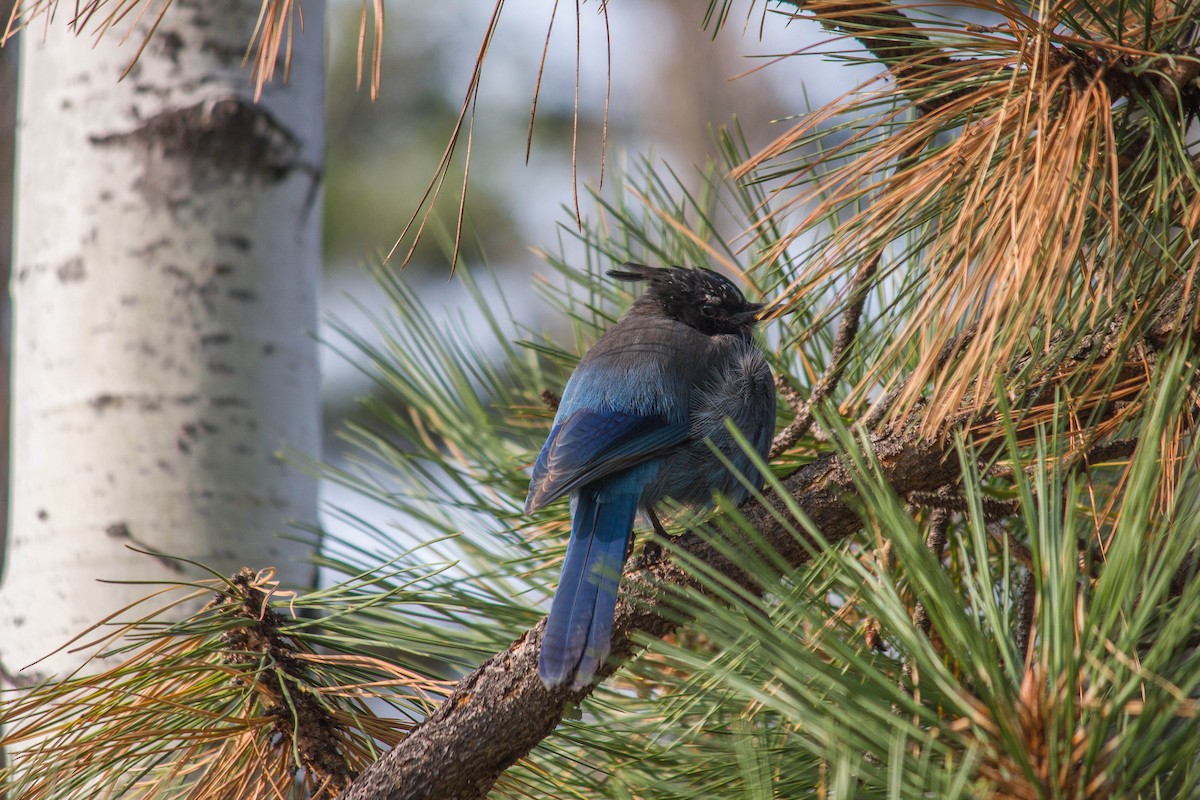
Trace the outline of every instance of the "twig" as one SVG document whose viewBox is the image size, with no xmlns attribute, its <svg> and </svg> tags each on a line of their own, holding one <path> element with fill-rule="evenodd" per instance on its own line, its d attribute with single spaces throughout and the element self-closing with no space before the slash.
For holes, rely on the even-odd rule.
<svg viewBox="0 0 1200 800">
<path fill-rule="evenodd" d="M 1139 440 L 1135 436 L 1096 444 L 1081 453 L 1066 464 L 1066 469 L 1070 470 L 1079 467 L 1086 469 L 1097 463 L 1127 458 L 1135 451 Z M 906 496 L 909 501 L 918 505 L 951 511 L 966 512 L 970 510 L 967 500 L 950 487 L 940 487 L 934 492 L 911 492 Z M 980 501 L 985 521 L 990 523 L 1017 514 L 1020 508 L 1020 501 L 1016 498 L 1002 500 L 984 496 Z M 1002 467 L 989 473 L 993 477 L 1012 478 L 1012 468 Z M 1037 469 L 1035 465 L 1026 468 L 1027 472 Z"/>
<path fill-rule="evenodd" d="M 842 313 L 838 331 L 835 337 L 828 365 L 803 405 L 797 403 L 799 396 L 793 386 L 782 390 L 796 415 L 793 421 L 773 439 L 769 458 L 774 459 L 783 453 L 807 433 L 813 422 L 813 410 L 827 399 L 841 379 L 849 362 L 847 356 L 860 328 L 863 309 L 873 280 L 878 270 L 886 244 L 882 244 L 859 268 L 850 283 L 846 306 Z M 924 146 L 923 140 L 908 144 L 897 157 L 896 163 L 901 163 L 915 156 Z M 867 425 L 868 430 L 875 426 Z"/>
<path fill-rule="evenodd" d="M 945 509 L 934 509 L 930 517 L 929 531 L 926 537 L 926 545 L 936 560 L 940 563 L 946 546 L 950 515 Z M 932 624 L 922 600 L 917 600 L 912 613 L 912 623 L 928 638 Z M 901 686 L 909 688 L 913 697 L 919 697 L 918 676 L 914 670 L 911 660 L 906 659 L 902 667 Z"/>
<path fill-rule="evenodd" d="M 871 615 L 866 617 L 864 625 L 864 642 L 867 647 L 874 650 L 884 650 L 884 644 L 882 634 L 882 625 L 877 617 Z M 875 551 L 876 572 L 889 572 L 894 569 L 895 561 L 892 542 L 889 538 Z"/>
<path fill-rule="evenodd" d="M 1195 578 L 1197 570 L 1197 566 L 1194 552 L 1186 556 L 1172 578 L 1169 589 L 1169 596 L 1173 598 L 1178 597 L 1183 593 L 1191 581 Z"/>
<path fill-rule="evenodd" d="M 777 390 L 792 410 L 797 417 L 804 413 L 805 402 L 798 390 L 789 383 L 780 375 L 775 375 L 775 383 Z"/>
<path fill-rule="evenodd" d="M 1027 570 L 1023 577 L 1019 592 L 1017 611 L 1017 623 L 1016 638 L 1017 652 L 1028 664 L 1032 655 L 1030 648 L 1034 623 L 1034 616 L 1036 593 L 1036 582 L 1033 570 Z"/>
<path fill-rule="evenodd" d="M 1099 444 L 1094 446 L 1084 453 L 1083 458 L 1084 464 L 1090 467 L 1092 464 L 1128 458 L 1135 451 L 1139 441 L 1135 436 Z"/>
<path fill-rule="evenodd" d="M 875 430 L 887 417 L 896 400 L 908 389 L 908 382 L 912 379 L 911 374 L 890 390 L 870 407 L 861 421 L 861 425 L 868 430 Z M 940 370 L 975 338 L 978 328 L 977 323 L 972 323 L 943 347 L 936 360 L 936 367 Z"/>
<path fill-rule="evenodd" d="M 243 567 L 231 580 L 232 588 L 218 594 L 212 601 L 213 606 L 236 606 L 243 624 L 229 629 L 223 635 L 227 650 L 224 658 L 228 664 L 254 664 L 265 659 L 272 664 L 277 675 L 257 683 L 256 688 L 266 707 L 263 715 L 274 719 L 274 732 L 284 743 L 289 740 L 302 765 L 317 778 L 320 788 L 314 796 L 318 800 L 334 797 L 350 785 L 355 776 L 343 753 L 337 732 L 340 725 L 304 686 L 303 666 L 297 655 L 294 642 L 282 631 L 284 620 L 269 606 L 268 597 L 257 580 L 256 572 Z"/>
<path fill-rule="evenodd" d="M 953 65 L 961 69 L 963 61 L 956 62 L 943 53 L 899 10 L 889 3 L 876 0 L 850 0 L 846 2 L 808 2 L 793 0 L 797 11 L 811 11 L 824 27 L 839 33 L 852 35 L 882 63 L 886 65 L 899 85 L 908 86 L 918 81 L 919 74 Z M 846 355 L 858 332 L 863 307 L 872 281 L 879 267 L 885 245 L 881 247 L 860 266 L 851 283 L 847 306 L 843 312 L 828 366 L 802 407 L 794 402 L 795 391 L 786 396 L 795 413 L 793 421 L 774 438 L 769 458 L 776 458 L 806 434 L 813 422 L 813 410 L 827 399 L 840 380 L 847 365 Z M 935 100 L 914 103 L 914 108 L 921 114 L 929 113 L 955 97 L 955 93 L 949 92 Z M 897 156 L 897 164 L 914 157 L 926 145 L 922 140 L 909 145 Z M 894 389 L 878 413 L 881 419 L 901 392 Z M 871 413 L 864 422 L 867 429 L 873 429 L 878 422 Z M 972 329 L 954 341 L 964 341 L 974 334 Z"/>
<path fill-rule="evenodd" d="M 915 492 L 908 495 L 909 501 L 919 505 L 947 511 L 968 512 L 970 507 L 966 499 L 956 492 L 939 490 L 935 492 Z M 1000 500 L 989 497 L 982 497 L 980 502 L 985 520 L 990 522 L 1014 515 L 1019 509 L 1019 503 L 1018 499 Z"/>
<path fill-rule="evenodd" d="M 962 68 L 974 60 L 966 59 L 954 60 L 936 46 L 901 11 L 886 0 L 789 0 L 798 12 L 809 12 L 826 29 L 837 34 L 852 36 L 878 61 L 886 66 L 898 85 L 905 89 L 916 89 L 930 72 L 954 68 Z M 937 97 L 914 102 L 914 107 L 922 113 L 930 113 L 965 94 L 967 90 L 948 90 Z"/>
<path fill-rule="evenodd" d="M 772 443 L 769 458 L 774 459 L 793 445 L 806 434 L 813 422 L 813 409 L 826 400 L 841 379 L 848 364 L 847 353 L 858 333 L 863 307 L 873 278 L 878 268 L 882 255 L 882 248 L 859 268 L 850 285 L 847 305 L 842 314 L 838 332 L 835 338 L 829 363 L 807 399 L 797 410 L 796 416 L 790 424 L 776 436 Z M 787 395 L 790 404 L 799 395 L 791 388 Z"/>
<path fill-rule="evenodd" d="M 926 538 L 926 546 L 940 563 L 946 545 L 950 515 L 945 509 L 935 508 L 930 516 L 929 531 Z M 914 607 L 912 615 L 912 621 L 927 637 L 931 628 L 931 622 L 922 601 L 918 600 Z M 908 664 L 906 663 L 904 672 L 908 673 Z"/>
<path fill-rule="evenodd" d="M 1035 567 L 1031 549 L 997 523 L 990 522 L 985 525 L 986 532 L 1001 545 L 1007 547 L 1013 558 L 1028 570 L 1033 571 Z"/>
</svg>

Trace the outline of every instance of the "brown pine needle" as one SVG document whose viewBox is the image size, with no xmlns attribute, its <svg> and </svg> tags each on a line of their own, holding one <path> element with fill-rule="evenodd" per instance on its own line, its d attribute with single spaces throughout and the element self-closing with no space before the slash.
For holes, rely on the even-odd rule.
<svg viewBox="0 0 1200 800">
<path fill-rule="evenodd" d="M 145 642 L 107 668 L 32 689 L 5 705 L 5 737 L 0 746 L 27 745 L 14 751 L 14 765 L 30 798 L 47 797 L 66 762 L 92 785 L 156 796 L 186 779 L 186 790 L 171 796 L 225 800 L 253 797 L 330 796 L 348 786 L 353 775 L 377 758 L 377 746 L 394 746 L 412 725 L 408 720 L 377 716 L 365 700 L 386 696 L 408 696 L 428 714 L 450 687 L 375 657 L 346 653 L 317 653 L 288 630 L 287 610 L 293 599 L 278 592 L 270 571 L 257 574 L 245 569 L 230 581 L 215 579 L 204 584 L 215 597 L 200 613 L 182 623 L 163 625 L 174 607 L 195 597 L 194 585 L 175 587 L 176 602 L 128 624 L 108 620 L 102 650 L 133 639 Z"/>
</svg>

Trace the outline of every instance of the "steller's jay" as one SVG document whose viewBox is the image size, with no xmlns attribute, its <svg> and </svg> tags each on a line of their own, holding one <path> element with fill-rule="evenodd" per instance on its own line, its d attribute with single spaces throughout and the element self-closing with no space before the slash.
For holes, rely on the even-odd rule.
<svg viewBox="0 0 1200 800">
<path fill-rule="evenodd" d="M 629 263 L 607 273 L 616 279 L 646 282 L 647 288 L 625 315 L 588 350 L 566 384 L 550 433 L 535 464 L 525 509 L 529 513 L 569 492 L 571 500 L 572 528 L 560 582 L 554 597 L 539 656 L 539 676 L 548 688 L 572 681 L 576 690 L 589 684 L 608 656 L 618 587 L 635 515 L 642 508 L 659 529 L 652 506 L 666 497 L 693 507 L 708 504 L 716 491 L 737 502 L 748 494 L 733 472 L 725 468 L 710 447 L 710 441 L 752 484 L 761 485 L 762 478 L 724 425 L 729 417 L 764 460 L 768 452 L 775 421 L 775 390 L 771 371 L 751 335 L 762 305 L 749 302 L 732 282 L 709 269 L 657 268 Z"/>
</svg>

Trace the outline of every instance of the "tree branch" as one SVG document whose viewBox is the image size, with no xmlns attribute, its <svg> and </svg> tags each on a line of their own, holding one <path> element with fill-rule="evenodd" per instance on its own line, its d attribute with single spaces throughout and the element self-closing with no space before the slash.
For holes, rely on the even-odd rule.
<svg viewBox="0 0 1200 800">
<path fill-rule="evenodd" d="M 600 682 L 635 654 L 634 634 L 663 637 L 679 625 L 665 603 L 660 586 L 697 587 L 693 574 L 660 553 L 636 557 L 626 569 L 614 627 L 611 659 L 592 686 L 575 692 L 567 688 L 545 689 L 537 675 L 537 656 L 545 620 L 464 678 L 436 712 L 354 782 L 345 800 L 452 799 L 483 798 L 502 773 L 555 729 L 568 706 L 580 702 Z M 826 455 L 786 478 L 783 486 L 829 542 L 836 543 L 858 530 L 862 523 L 850 500 L 855 496 L 854 476 L 834 455 Z M 959 466 L 952 443 L 922 441 L 907 432 L 879 434 L 871 441 L 886 479 L 901 492 L 931 490 L 959 478 Z M 740 509 L 764 540 L 793 565 L 805 564 L 815 543 L 794 538 L 776 518 L 791 519 L 783 501 L 772 493 L 765 504 L 750 501 Z M 678 548 L 745 587 L 757 589 L 742 569 L 719 549 L 693 533 L 678 538 Z"/>
<path fill-rule="evenodd" d="M 973 89 L 951 89 L 952 80 L 945 80 L 945 91 L 931 95 L 929 91 L 935 84 L 939 72 L 961 78 L 965 70 L 989 59 L 955 59 L 939 47 L 890 0 L 782 0 L 796 9 L 796 16 L 809 15 L 830 32 L 856 39 L 875 59 L 886 67 L 900 89 L 920 91 L 928 96 L 913 102 L 914 109 L 926 115 L 964 96 Z M 1169 107 L 1179 109 L 1183 117 L 1200 114 L 1200 56 L 1193 41 L 1195 34 L 1184 28 L 1175 47 L 1166 46 L 1167 52 L 1154 55 L 1142 62 L 1129 59 L 1122 51 L 1106 51 L 1103 39 L 1097 39 L 1091 57 L 1084 57 L 1068 48 L 1056 48 L 1056 56 L 1077 62 L 1085 70 L 1106 83 L 1115 100 L 1133 91 L 1158 93 Z M 966 30 L 988 30 L 977 26 L 965 25 Z M 1041 22 L 1049 29 L 1051 21 Z"/>
<path fill-rule="evenodd" d="M 807 11 L 827 30 L 840 35 L 853 37 L 878 61 L 886 67 L 901 89 L 915 89 L 927 81 L 931 72 L 968 67 L 975 59 L 953 59 L 934 44 L 902 11 L 887 0 L 787 0 L 796 8 L 797 16 Z M 919 113 L 930 113 L 969 91 L 948 89 L 944 94 L 913 103 Z"/>
<path fill-rule="evenodd" d="M 774 438 L 770 450 L 769 459 L 775 459 L 806 434 L 814 421 L 813 410 L 828 398 L 840 380 L 849 362 L 848 353 L 859 329 L 863 309 L 873 277 L 877 271 L 882 254 L 882 248 L 867 261 L 863 263 L 851 282 L 847 306 L 843 311 L 828 365 L 805 402 L 798 403 L 798 394 L 790 387 L 785 387 L 784 392 L 796 414 L 792 422 Z"/>
<path fill-rule="evenodd" d="M 780 388 L 795 414 L 793 421 L 775 437 L 770 448 L 769 459 L 777 458 L 807 433 L 814 420 L 813 410 L 826 400 L 840 381 L 849 363 L 849 351 L 857 337 L 866 300 L 881 261 L 885 245 L 878 248 L 857 270 L 848 287 L 846 306 L 843 310 L 827 367 L 813 388 L 808 399 L 800 403 L 798 391 L 780 381 Z M 924 141 L 907 145 L 895 161 L 901 164 L 917 154 L 924 146 Z"/>
<path fill-rule="evenodd" d="M 558 726 L 567 707 L 576 704 L 636 653 L 635 636 L 664 637 L 679 626 L 678 610 L 669 607 L 661 587 L 699 588 L 692 573 L 657 549 L 639 556 L 627 564 L 613 629 L 612 655 L 593 685 L 581 690 L 545 688 L 537 675 L 537 657 L 544 626 L 544 620 L 460 681 L 452 695 L 402 742 L 363 773 L 343 797 L 347 800 L 469 800 L 485 797 L 503 771 L 523 757 Z M 865 0 L 797 2 L 796 9 L 813 10 L 824 26 L 859 39 L 904 88 L 919 88 L 932 70 L 963 67 L 936 48 L 918 28 L 890 3 Z M 880 465 L 881 477 L 900 495 L 928 492 L 962 480 L 955 443 L 972 426 L 997 426 L 1001 420 L 964 413 L 958 434 L 929 438 L 921 437 L 919 419 L 871 433 L 870 444 Z M 854 474 L 833 454 L 825 455 L 784 479 L 783 489 L 829 544 L 837 544 L 860 529 Z M 793 567 L 807 563 L 816 543 L 792 535 L 779 520 L 792 518 L 783 500 L 771 492 L 763 502 L 749 501 L 740 510 L 766 543 Z M 702 537 L 689 533 L 677 538 L 677 549 L 752 591 L 760 589 L 739 565 Z M 1121 333 L 1115 325 L 1082 347 L 1070 360 L 1083 363 L 1096 354 L 1109 352 Z M 950 91 L 915 106 L 926 114 L 954 98 Z M 984 453 L 1003 446 L 995 436 L 983 443 Z M 858 313 L 848 314 L 843 323 L 856 329 Z M 1156 342 L 1148 330 L 1146 341 L 1149 351 Z M 1171 334 L 1184 325 L 1184 314 Z M 1037 391 L 1047 391 L 1051 380 Z"/>
<path fill-rule="evenodd" d="M 635 557 L 626 568 L 613 631 L 612 655 L 592 686 L 574 692 L 566 687 L 546 690 L 537 675 L 537 660 L 544 620 L 460 681 L 452 695 L 407 738 L 357 778 L 344 797 L 348 800 L 466 800 L 485 797 L 499 776 L 555 729 L 567 708 L 582 701 L 595 686 L 636 654 L 635 636 L 663 637 L 678 628 L 678 609 L 669 607 L 662 587 L 699 588 L 693 573 L 658 550 Z M 869 438 L 883 479 L 901 496 L 930 492 L 962 480 L 955 441 L 966 432 L 1000 424 L 993 417 L 963 413 L 957 434 L 922 438 L 920 419 L 912 418 L 906 426 L 886 426 Z M 861 528 L 854 475 L 835 454 L 824 455 L 782 480 L 784 491 L 828 542 L 835 545 Z M 792 519 L 783 500 L 769 492 L 763 502 L 749 500 L 739 510 L 786 562 L 797 567 L 808 561 L 816 543 L 792 535 L 780 521 Z M 676 548 L 755 593 L 760 589 L 724 551 L 692 532 L 678 537 Z M 1105 325 L 1106 335 L 1091 336 L 1057 371 L 1058 377 L 1025 392 L 1030 397 L 1052 390 L 1051 383 L 1068 384 L 1074 366 L 1089 364 L 1099 353 L 1109 353 L 1125 334 L 1121 324 Z M 1189 330 L 1190 313 L 1179 313 L 1179 296 L 1165 298 L 1156 319 L 1167 313 L 1180 324 L 1174 337 L 1154 324 L 1146 329 L 1145 357 L 1153 361 L 1155 340 L 1162 344 Z M 981 441 L 981 459 L 1003 446 L 999 436 Z M 1107 415 L 1115 414 L 1116 402 L 1108 404 Z"/>
</svg>

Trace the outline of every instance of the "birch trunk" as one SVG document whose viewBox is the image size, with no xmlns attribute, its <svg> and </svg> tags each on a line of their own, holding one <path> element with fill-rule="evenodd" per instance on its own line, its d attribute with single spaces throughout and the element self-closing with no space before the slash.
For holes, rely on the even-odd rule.
<svg viewBox="0 0 1200 800">
<path fill-rule="evenodd" d="M 303 35 L 297 31 L 289 82 L 268 87 L 257 105 L 242 60 L 256 24 L 259 4 L 245 0 L 174 0 L 130 74 L 118 82 L 141 40 L 144 24 L 121 46 L 119 29 L 99 39 L 68 30 L 65 10 L 47 27 L 36 23 L 22 41 L 14 274 L 12 506 L 0 602 L 0 675 L 19 686 L 75 666 L 76 657 L 62 654 L 20 672 L 96 620 L 148 592 L 148 586 L 101 584 L 97 579 L 146 581 L 187 579 L 198 571 L 170 559 L 133 553 L 127 546 L 191 558 L 229 574 L 240 566 L 275 567 L 286 586 L 311 584 L 310 546 L 278 537 L 291 520 L 316 520 L 316 483 L 280 458 L 284 447 L 315 455 L 319 448 L 318 378 L 314 339 L 319 271 L 324 98 L 323 3 L 305 3 Z"/>
</svg>

